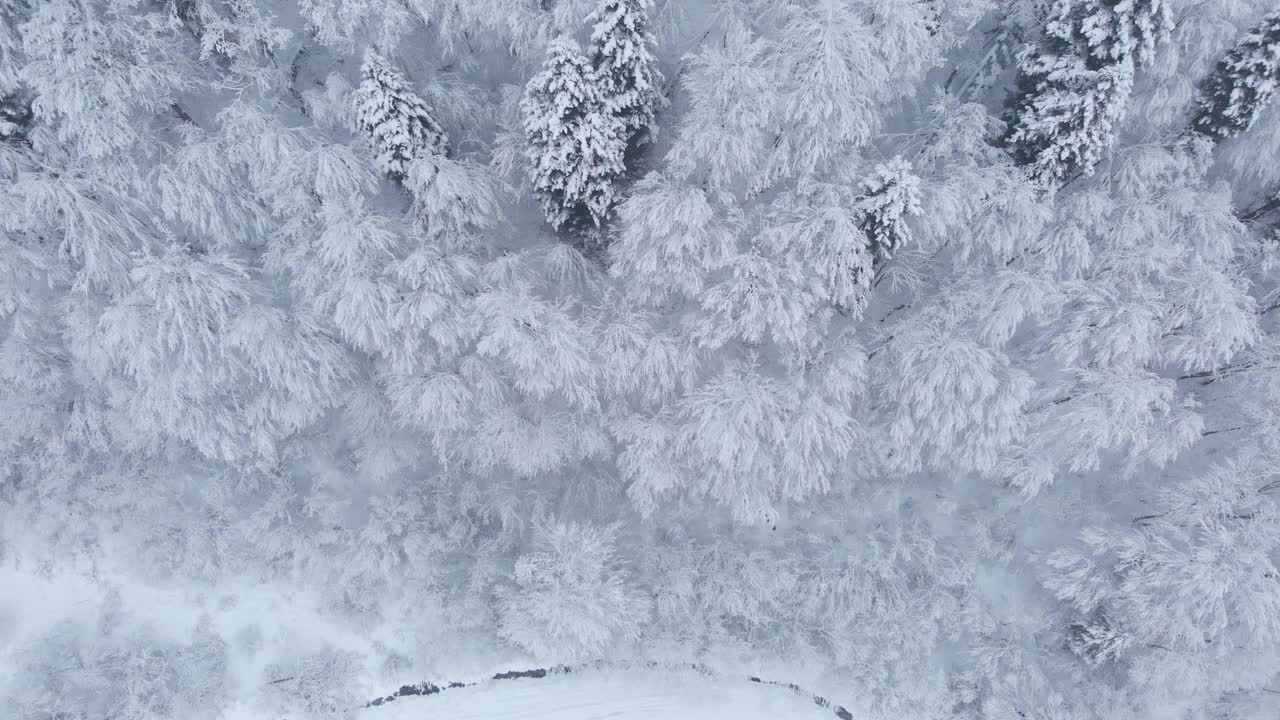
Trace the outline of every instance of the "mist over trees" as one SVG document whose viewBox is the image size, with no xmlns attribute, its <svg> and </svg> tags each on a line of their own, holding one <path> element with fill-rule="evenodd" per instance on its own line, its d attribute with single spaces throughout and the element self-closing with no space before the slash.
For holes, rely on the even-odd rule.
<svg viewBox="0 0 1280 720">
<path fill-rule="evenodd" d="M 14 718 L 353 718 L 362 703 L 408 682 L 484 674 L 495 665 L 632 660 L 689 663 L 801 682 L 861 718 L 1274 720 L 1280 703 L 1280 161 L 1280 13 L 1262 0 L 0 0 L 0 702 Z"/>
</svg>

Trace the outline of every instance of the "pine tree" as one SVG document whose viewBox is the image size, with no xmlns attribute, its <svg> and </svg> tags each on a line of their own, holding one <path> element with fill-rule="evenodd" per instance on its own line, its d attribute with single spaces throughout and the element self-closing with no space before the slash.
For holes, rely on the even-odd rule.
<svg viewBox="0 0 1280 720">
<path fill-rule="evenodd" d="M 591 62 L 599 77 L 602 99 L 607 111 L 619 120 L 627 144 L 632 147 L 652 142 L 657 133 L 656 111 L 666 103 L 660 89 L 663 78 L 652 50 L 655 40 L 649 29 L 648 13 L 653 0 L 603 0 L 587 20 L 594 23 L 590 46 Z"/>
<path fill-rule="evenodd" d="M 423 99 L 414 92 L 405 77 L 391 66 L 388 60 L 372 50 L 365 53 L 362 69 L 363 81 L 356 94 L 356 121 L 359 128 L 368 135 L 377 157 L 376 161 L 379 168 L 397 182 L 403 182 L 408 177 L 410 165 L 414 160 L 429 154 L 444 155 L 448 149 L 448 137 Z"/>
<path fill-rule="evenodd" d="M 569 227 L 579 229 L 599 226 L 610 213 L 614 202 L 616 181 L 624 169 L 623 156 L 625 151 L 620 121 L 609 113 L 604 105 L 596 74 L 574 40 L 562 38 L 551 43 L 542 71 L 529 81 L 522 104 L 533 186 L 539 196 L 547 219 L 554 228 Z"/>
<path fill-rule="evenodd" d="M 1008 124 L 1004 141 L 1018 164 L 1027 166 L 1034 179 L 1048 186 L 1058 185 L 1078 175 L 1091 173 L 1113 140 L 1116 125 L 1124 115 L 1137 66 L 1152 59 L 1156 45 L 1172 30 L 1169 10 L 1164 0 L 1057 0 L 1053 3 L 1041 44 L 1029 46 L 1020 54 L 1018 84 L 1006 115 Z"/>
<path fill-rule="evenodd" d="M 1225 139 L 1247 131 L 1257 119 L 1263 108 L 1275 93 L 1280 82 L 1280 13 L 1272 13 L 1232 48 L 1203 82 L 1191 124 L 1194 130 L 1216 140 Z"/>
<path fill-rule="evenodd" d="M 21 143 L 25 142 L 33 116 L 29 99 L 20 90 L 8 94 L 0 93 L 0 142 Z"/>
<path fill-rule="evenodd" d="M 912 171 L 911 165 L 901 158 L 895 158 L 890 163 L 878 166 L 874 176 L 865 182 L 866 193 L 862 199 L 862 226 L 870 245 L 870 249 L 877 264 L 890 259 L 895 251 L 911 241 L 911 231 L 905 220 L 921 212 L 920 195 L 920 180 Z"/>
</svg>

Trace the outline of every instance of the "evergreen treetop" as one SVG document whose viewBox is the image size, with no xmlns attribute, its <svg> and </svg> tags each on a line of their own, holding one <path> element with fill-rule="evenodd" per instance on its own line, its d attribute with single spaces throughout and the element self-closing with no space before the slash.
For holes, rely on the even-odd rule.
<svg viewBox="0 0 1280 720">
<path fill-rule="evenodd" d="M 1219 61 L 1213 71 L 1202 83 L 1193 113 L 1192 129 L 1216 140 L 1228 138 L 1247 131 L 1256 121 L 1262 110 L 1280 86 L 1280 13 L 1273 13 L 1252 29 Z"/>
<path fill-rule="evenodd" d="M 597 76 L 588 59 L 572 39 L 560 37 L 549 46 L 543 68 L 527 85 L 522 106 L 533 183 L 549 223 L 556 229 L 567 227 L 582 229 L 600 226 L 614 205 L 616 179 L 622 174 L 625 148 L 620 120 L 605 109 Z"/>
<path fill-rule="evenodd" d="M 1172 24 L 1165 0 L 1054 0 L 1040 43 L 1028 45 L 1020 54 L 1017 87 L 1007 106 L 1007 128 L 1003 141 L 1019 165 L 1027 166 L 1032 177 L 1046 186 L 1057 186 L 1077 176 L 1090 174 L 1114 139 L 1115 128 L 1126 110 L 1137 66 L 1152 59 L 1157 43 L 1168 34 Z"/>
<path fill-rule="evenodd" d="M 649 29 L 648 13 L 652 6 L 652 0 L 603 0 L 587 19 L 594 24 L 591 36 L 590 51 L 592 64 L 597 73 L 602 100 L 607 111 L 620 119 L 628 144 L 643 144 L 652 141 L 657 134 L 656 111 L 666 103 L 661 93 L 662 76 L 653 53 L 655 40 Z"/>
<path fill-rule="evenodd" d="M 355 95 L 357 126 L 368 136 L 375 153 L 377 166 L 392 179 L 402 183 L 408 176 L 410 163 L 426 154 L 445 155 L 448 151 L 448 136 L 433 115 L 425 100 L 415 93 L 402 73 L 395 69 L 387 59 L 370 48 L 365 54 L 361 70 L 363 80 Z"/>
</svg>

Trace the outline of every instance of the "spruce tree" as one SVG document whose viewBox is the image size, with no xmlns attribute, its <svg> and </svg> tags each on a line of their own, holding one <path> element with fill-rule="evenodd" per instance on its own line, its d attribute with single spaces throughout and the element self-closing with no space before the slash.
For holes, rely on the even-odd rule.
<svg viewBox="0 0 1280 720">
<path fill-rule="evenodd" d="M 625 145 L 620 120 L 606 110 L 596 74 L 576 43 L 572 39 L 560 38 L 551 43 L 542 71 L 528 82 L 522 104 L 532 184 L 540 199 L 548 222 L 555 228 L 586 229 L 599 226 L 610 212 L 614 201 L 616 180 L 623 173 Z"/>
<path fill-rule="evenodd" d="M 1007 126 L 1004 142 L 1019 165 L 1027 166 L 1032 177 L 1046 186 L 1056 186 L 1080 174 L 1090 174 L 1112 142 L 1115 124 L 1123 118 L 1137 66 L 1152 59 L 1156 46 L 1171 30 L 1170 14 L 1165 0 L 1054 0 L 1040 45 L 1029 46 L 1020 54 L 1017 87 L 1006 114 Z"/>
<path fill-rule="evenodd" d="M 25 0 L 0 0 L 0 142 L 24 142 L 33 116 L 30 93 L 26 92 L 19 76 L 24 60 L 17 29 L 31 8 Z"/>
<path fill-rule="evenodd" d="M 620 120 L 625 139 L 629 147 L 635 147 L 652 141 L 657 133 L 656 112 L 665 102 L 660 89 L 663 78 L 652 50 L 655 40 L 649 29 L 648 13 L 653 0 L 603 0 L 587 21 L 594 22 L 590 45 L 592 66 L 598 74 L 602 100 L 607 111 Z"/>
<path fill-rule="evenodd" d="M 1268 16 L 1231 49 L 1202 83 L 1191 123 L 1193 130 L 1216 140 L 1226 139 L 1247 131 L 1255 122 L 1265 105 L 1275 93 L 1280 82 L 1280 11 Z"/>
<path fill-rule="evenodd" d="M 861 200 L 861 224 L 869 243 L 869 247 L 876 263 L 881 263 L 891 258 L 894 252 L 911 240 L 911 229 L 906 223 L 907 218 L 921 213 L 920 180 L 913 172 L 909 163 L 899 157 L 886 164 L 878 166 L 874 176 L 865 181 L 865 194 Z"/>
<path fill-rule="evenodd" d="M 29 97 L 19 90 L 9 93 L 0 93 L 0 142 L 25 143 L 33 115 Z"/>
<path fill-rule="evenodd" d="M 373 50 L 368 50 L 365 54 L 362 69 L 363 80 L 356 94 L 356 121 L 359 128 L 368 135 L 374 151 L 378 167 L 395 181 L 402 182 L 407 178 L 411 161 L 429 154 L 446 155 L 448 146 L 448 136 L 434 117 L 425 101 L 413 91 L 405 77 L 390 65 L 388 60 Z"/>
</svg>

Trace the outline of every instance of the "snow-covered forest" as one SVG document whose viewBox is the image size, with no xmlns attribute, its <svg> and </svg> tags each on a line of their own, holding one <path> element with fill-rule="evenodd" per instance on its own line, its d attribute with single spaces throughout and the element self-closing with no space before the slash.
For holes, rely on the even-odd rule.
<svg viewBox="0 0 1280 720">
<path fill-rule="evenodd" d="M 406 681 L 473 678 L 498 668 L 615 661 L 685 663 L 802 686 L 842 704 L 858 720 L 1275 720 L 1280 714 L 1280 106 L 1280 11 L 1273 0 L 0 0 L 0 715 L 21 720 L 340 720 Z"/>
</svg>

